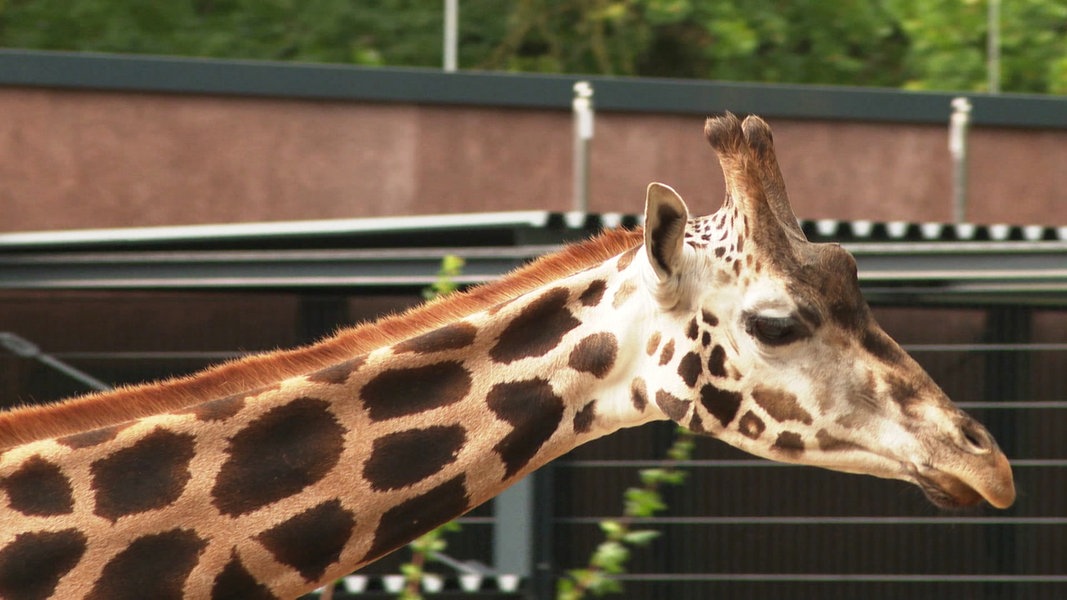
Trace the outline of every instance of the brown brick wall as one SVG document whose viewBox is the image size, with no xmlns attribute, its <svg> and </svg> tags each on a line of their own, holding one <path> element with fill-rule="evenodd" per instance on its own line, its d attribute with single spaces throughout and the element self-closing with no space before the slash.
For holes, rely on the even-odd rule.
<svg viewBox="0 0 1067 600">
<path fill-rule="evenodd" d="M 56 90 L 8 87 L 0 91 L 0 231 L 217 223 L 534 209 L 567 210 L 571 205 L 571 120 L 565 111 Z M 943 126 L 771 119 L 782 165 L 796 211 L 801 218 L 939 221 L 951 219 L 951 168 Z M 722 182 L 711 151 L 703 141 L 700 116 L 599 112 L 591 162 L 591 211 L 640 212 L 646 183 L 657 179 L 678 188 L 696 212 L 711 212 L 722 198 Z M 969 221 L 1067 225 L 1067 131 L 982 128 L 972 131 Z"/>
</svg>

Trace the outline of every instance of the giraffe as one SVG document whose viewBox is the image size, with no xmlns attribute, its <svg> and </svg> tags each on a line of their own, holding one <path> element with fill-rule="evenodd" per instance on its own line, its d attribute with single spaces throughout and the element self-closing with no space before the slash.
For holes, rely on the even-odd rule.
<svg viewBox="0 0 1067 600">
<path fill-rule="evenodd" d="M 988 431 L 953 405 L 926 373 L 875 323 L 858 287 L 855 259 L 837 245 L 808 243 L 790 209 L 769 126 L 756 116 L 740 119 L 729 113 L 707 120 L 704 133 L 718 156 L 726 181 L 726 199 L 715 215 L 693 218 L 675 190 L 655 182 L 647 188 L 644 229 L 610 231 L 542 258 L 493 283 L 340 333 L 315 345 L 242 359 L 187 377 L 0 413 L 0 597 L 8 599 L 73 598 L 292 598 L 356 569 L 496 495 L 514 481 L 582 443 L 626 427 L 667 419 L 761 457 L 912 482 L 938 507 L 1011 506 L 1016 495 L 1010 465 Z"/>
</svg>

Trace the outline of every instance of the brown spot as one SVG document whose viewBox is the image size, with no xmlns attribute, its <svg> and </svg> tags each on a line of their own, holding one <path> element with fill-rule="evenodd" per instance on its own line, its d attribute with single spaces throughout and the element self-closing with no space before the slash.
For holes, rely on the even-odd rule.
<svg viewBox="0 0 1067 600">
<path fill-rule="evenodd" d="M 645 383 L 643 379 L 638 377 L 631 382 L 631 401 L 635 409 L 639 412 L 643 412 L 647 406 L 648 402 Z"/>
<path fill-rule="evenodd" d="M 802 453 L 805 448 L 804 444 L 799 434 L 787 431 L 782 431 L 772 446 L 786 454 L 795 455 Z"/>
<path fill-rule="evenodd" d="M 809 425 L 813 422 L 812 416 L 802 407 L 798 404 L 796 395 L 787 391 L 757 386 L 752 393 L 753 400 L 762 407 L 771 417 L 780 422 L 791 420 L 800 422 Z"/>
<path fill-rule="evenodd" d="M 606 290 L 606 280 L 599 279 L 592 282 L 587 288 L 579 297 L 579 301 L 585 306 L 591 307 L 599 304 Z"/>
<path fill-rule="evenodd" d="M 855 443 L 837 438 L 828 433 L 825 429 L 820 429 L 816 435 L 816 439 L 821 450 L 830 452 L 833 451 L 866 450 L 866 448 Z"/>
<path fill-rule="evenodd" d="M 258 581 L 254 577 L 241 562 L 235 552 L 231 552 L 231 559 L 215 578 L 211 592 L 211 600 L 235 600 L 239 599 L 258 600 L 278 600 L 276 596 L 264 585 Z"/>
<path fill-rule="evenodd" d="M 695 386 L 698 379 L 702 372 L 702 360 L 700 356 L 694 352 L 690 352 L 683 356 L 679 363 L 678 369 L 678 373 L 689 388 Z"/>
<path fill-rule="evenodd" d="M 570 354 L 568 361 L 569 366 L 577 371 L 590 373 L 598 378 L 603 378 L 613 367 L 616 359 L 618 347 L 616 337 L 610 333 L 603 332 L 590 335 L 582 339 L 575 347 Z"/>
<path fill-rule="evenodd" d="M 164 532 L 146 535 L 138 538 L 108 561 L 86 598 L 90 600 L 137 600 L 146 598 L 173 599 L 182 598 L 185 583 L 207 545 L 194 531 L 183 529 L 174 529 Z"/>
<path fill-rule="evenodd" d="M 712 313 L 706 309 L 702 309 L 701 315 L 704 322 L 712 327 L 718 326 L 719 322 L 718 318 Z"/>
<path fill-rule="evenodd" d="M 6 477 L 0 479 L 0 489 L 6 491 L 10 507 L 16 511 L 28 516 L 49 516 L 72 513 L 74 505 L 70 482 L 58 466 L 37 455 L 26 461 L 16 470 Z"/>
<path fill-rule="evenodd" d="M 300 513 L 256 536 L 257 540 L 269 551 L 278 562 L 292 567 L 308 582 L 314 582 L 321 578 L 330 566 L 338 562 L 341 553 L 351 536 L 356 523 L 353 513 L 342 506 L 340 501 L 335 499 L 324 502 Z"/>
<path fill-rule="evenodd" d="M 691 402 L 680 399 L 664 390 L 659 390 L 656 394 L 655 400 L 660 409 L 672 420 L 679 423 L 685 416 L 689 409 Z"/>
<path fill-rule="evenodd" d="M 460 425 L 437 425 L 419 429 L 411 429 L 387 434 L 374 440 L 371 454 L 363 466 L 362 475 L 370 484 L 373 489 L 380 491 L 398 489 L 413 485 L 437 473 L 456 460 L 459 452 L 466 440 L 466 430 Z"/>
<path fill-rule="evenodd" d="M 0 549 L 0 597 L 10 599 L 29 599 L 34 600 L 50 598 L 62 578 L 79 563 L 87 547 L 87 538 L 83 533 L 72 528 L 58 531 L 43 531 L 19 533 L 15 538 Z"/>
<path fill-rule="evenodd" d="M 752 439 L 758 439 L 762 434 L 765 429 L 765 425 L 763 421 L 751 411 L 748 411 L 740 418 L 738 426 L 740 432 L 744 435 Z"/>
<path fill-rule="evenodd" d="M 569 293 L 565 288 L 554 288 L 528 304 L 504 329 L 489 354 L 494 361 L 506 364 L 525 358 L 542 356 L 557 346 L 564 335 L 581 324 L 566 307 Z"/>
<path fill-rule="evenodd" d="M 91 464 L 92 481 L 91 486 L 95 493 L 94 514 L 115 522 L 122 516 L 143 512 L 168 506 L 180 497 L 191 477 L 189 464 L 195 453 L 195 439 L 193 435 L 176 433 L 162 428 L 153 431 L 129 447 L 117 451 Z"/>
<path fill-rule="evenodd" d="M 618 271 L 622 271 L 630 265 L 640 248 L 640 246 L 637 246 L 620 255 L 619 259 L 616 265 Z"/>
<path fill-rule="evenodd" d="M 741 264 L 739 260 L 735 259 L 733 262 L 733 269 L 735 276 L 739 276 L 740 274 L 741 268 Z"/>
<path fill-rule="evenodd" d="M 708 365 L 709 372 L 712 376 L 719 377 L 726 377 L 725 360 L 725 351 L 723 346 L 717 344 L 712 350 L 709 356 Z"/>
<path fill-rule="evenodd" d="M 135 422 L 131 421 L 75 434 L 59 438 L 57 441 L 61 444 L 76 450 L 94 446 L 111 441 L 116 438 L 119 433 Z"/>
<path fill-rule="evenodd" d="M 391 369 L 378 374 L 363 387 L 360 394 L 372 420 L 378 421 L 411 415 L 451 405 L 465 398 L 471 389 L 472 381 L 470 373 L 457 361 L 445 361 L 417 367 Z"/>
<path fill-rule="evenodd" d="M 702 420 L 698 412 L 694 410 L 688 428 L 693 432 L 702 434 L 707 432 L 704 427 Z"/>
<path fill-rule="evenodd" d="M 907 408 L 913 404 L 918 398 L 921 386 L 905 378 L 892 373 L 886 373 L 885 377 L 885 381 L 889 388 L 889 392 L 892 399 L 903 408 Z"/>
<path fill-rule="evenodd" d="M 552 436 L 558 428 L 564 414 L 564 403 L 562 398 L 556 395 L 548 381 L 542 377 L 528 380 L 502 383 L 493 386 L 487 396 L 487 406 L 497 417 L 511 425 L 513 429 L 493 447 L 499 455 L 506 466 L 505 479 L 515 475 L 533 459 L 541 448 Z"/>
<path fill-rule="evenodd" d="M 379 521 L 371 547 L 360 562 L 371 561 L 397 548 L 403 544 L 460 515 L 469 508 L 469 500 L 466 493 L 464 476 L 462 474 L 421 495 L 404 501 L 386 511 Z"/>
<path fill-rule="evenodd" d="M 674 349 L 675 344 L 673 338 L 667 341 L 662 350 L 659 361 L 659 365 L 662 366 L 668 364 L 673 357 Z"/>
<path fill-rule="evenodd" d="M 719 389 L 710 383 L 701 387 L 700 397 L 701 405 L 725 427 L 735 418 L 741 402 L 741 393 Z"/>
<path fill-rule="evenodd" d="M 596 400 L 591 400 L 583 406 L 580 410 L 576 412 L 573 418 L 573 427 L 576 434 L 585 433 L 591 429 L 595 419 L 596 411 Z"/>
<path fill-rule="evenodd" d="M 701 342 L 703 347 L 709 346 L 711 342 L 711 334 L 707 331 L 703 331 Z"/>
<path fill-rule="evenodd" d="M 621 284 L 614 294 L 612 305 L 614 309 L 620 308 L 632 295 L 637 289 L 637 285 L 631 280 L 627 280 Z"/>
<path fill-rule="evenodd" d="M 699 335 L 699 325 L 695 316 L 694 316 L 688 324 L 686 333 L 686 337 L 691 340 L 696 340 Z"/>
<path fill-rule="evenodd" d="M 463 322 L 458 322 L 447 325 L 410 339 L 401 342 L 394 346 L 394 353 L 404 353 L 409 352 L 421 354 L 426 354 L 450 350 L 460 349 L 468 346 L 474 342 L 478 330 L 474 325 Z"/>
<path fill-rule="evenodd" d="M 366 356 L 360 356 L 355 358 L 348 360 L 326 367 L 308 375 L 307 379 L 313 382 L 337 385 L 346 383 L 349 377 L 365 364 Z"/>
<path fill-rule="evenodd" d="M 272 408 L 231 437 L 226 451 L 227 457 L 217 477 L 212 491 L 213 503 L 222 513 L 232 516 L 242 515 L 295 494 L 323 478 L 338 463 L 344 444 L 345 430 L 329 410 L 329 404 L 323 400 L 303 397 L 295 399 L 286 404 Z"/>
<path fill-rule="evenodd" d="M 659 346 L 662 337 L 660 332 L 656 330 L 650 337 L 647 343 L 646 347 L 646 351 L 647 355 L 651 356 L 655 353 Z"/>
<path fill-rule="evenodd" d="M 726 248 L 720 246 L 720 247 L 715 248 L 714 253 L 717 258 L 722 258 L 726 252 Z"/>
</svg>

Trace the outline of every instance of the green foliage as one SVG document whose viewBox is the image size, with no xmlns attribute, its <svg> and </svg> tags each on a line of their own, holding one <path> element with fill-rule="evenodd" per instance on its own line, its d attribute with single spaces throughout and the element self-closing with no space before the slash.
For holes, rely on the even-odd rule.
<svg viewBox="0 0 1067 600">
<path fill-rule="evenodd" d="M 593 552 L 586 567 L 570 570 L 557 583 L 557 600 L 579 600 L 589 594 L 600 596 L 623 591 L 621 582 L 614 576 L 625 572 L 625 566 L 631 555 L 632 549 L 646 547 L 661 534 L 655 530 L 634 528 L 634 521 L 652 517 L 668 508 L 660 492 L 663 485 L 677 486 L 684 483 L 686 473 L 675 464 L 690 459 L 694 445 L 691 431 L 679 427 L 674 444 L 667 451 L 667 461 L 663 467 L 643 469 L 639 472 L 640 486 L 628 488 L 624 494 L 624 509 L 622 518 L 601 521 L 600 526 L 604 539 Z"/>
<path fill-rule="evenodd" d="M 905 87 L 916 89 L 931 89 L 983 91 L 987 90 L 986 49 L 988 31 L 987 0 L 890 0 L 886 3 L 890 14 L 900 25 L 910 41 L 905 59 Z M 1060 0 L 1003 0 L 1001 4 L 1001 88 L 1006 91 L 1050 93 L 1067 93 L 1067 73 L 1064 64 L 1067 59 L 1067 4 Z"/>
<path fill-rule="evenodd" d="M 443 257 L 436 281 L 422 291 L 422 295 L 427 300 L 432 300 L 451 293 L 455 291 L 459 288 L 459 284 L 455 282 L 455 278 L 462 274 L 462 270 L 465 265 L 465 261 L 460 257 L 453 255 L 447 255 Z"/>
<path fill-rule="evenodd" d="M 409 547 L 413 553 L 410 561 L 401 565 L 400 570 L 405 579 L 405 585 L 397 600 L 422 600 L 420 585 L 425 573 L 425 565 L 434 560 L 436 554 L 444 552 L 447 548 L 446 534 L 458 531 L 462 528 L 455 522 L 449 522 L 421 536 L 410 543 Z"/>
<path fill-rule="evenodd" d="M 789 83 L 842 84 L 937 89 L 982 90 L 986 84 L 987 0 L 837 0 L 541 0 L 461 0 L 460 5 L 460 66 L 466 68 L 569 73 L 590 73 Z M 417 0 L 225 0 L 0 0 L 0 47 L 117 52 L 405 66 L 440 67 L 442 52 L 442 3 Z M 1062 0 L 1002 0 L 1002 90 L 1018 92 L 1067 93 L 1067 4 Z"/>
</svg>

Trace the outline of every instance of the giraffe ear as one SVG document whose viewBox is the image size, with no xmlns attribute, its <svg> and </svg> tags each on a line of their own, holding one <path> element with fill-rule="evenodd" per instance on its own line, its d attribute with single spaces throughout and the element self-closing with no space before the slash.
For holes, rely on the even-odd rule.
<svg viewBox="0 0 1067 600">
<path fill-rule="evenodd" d="M 645 247 L 650 263 L 661 281 L 669 278 L 677 269 L 681 260 L 686 222 L 689 218 L 689 212 L 684 202 L 674 189 L 661 183 L 651 183 L 647 189 L 645 213 L 645 227 L 644 231 Z"/>
</svg>

